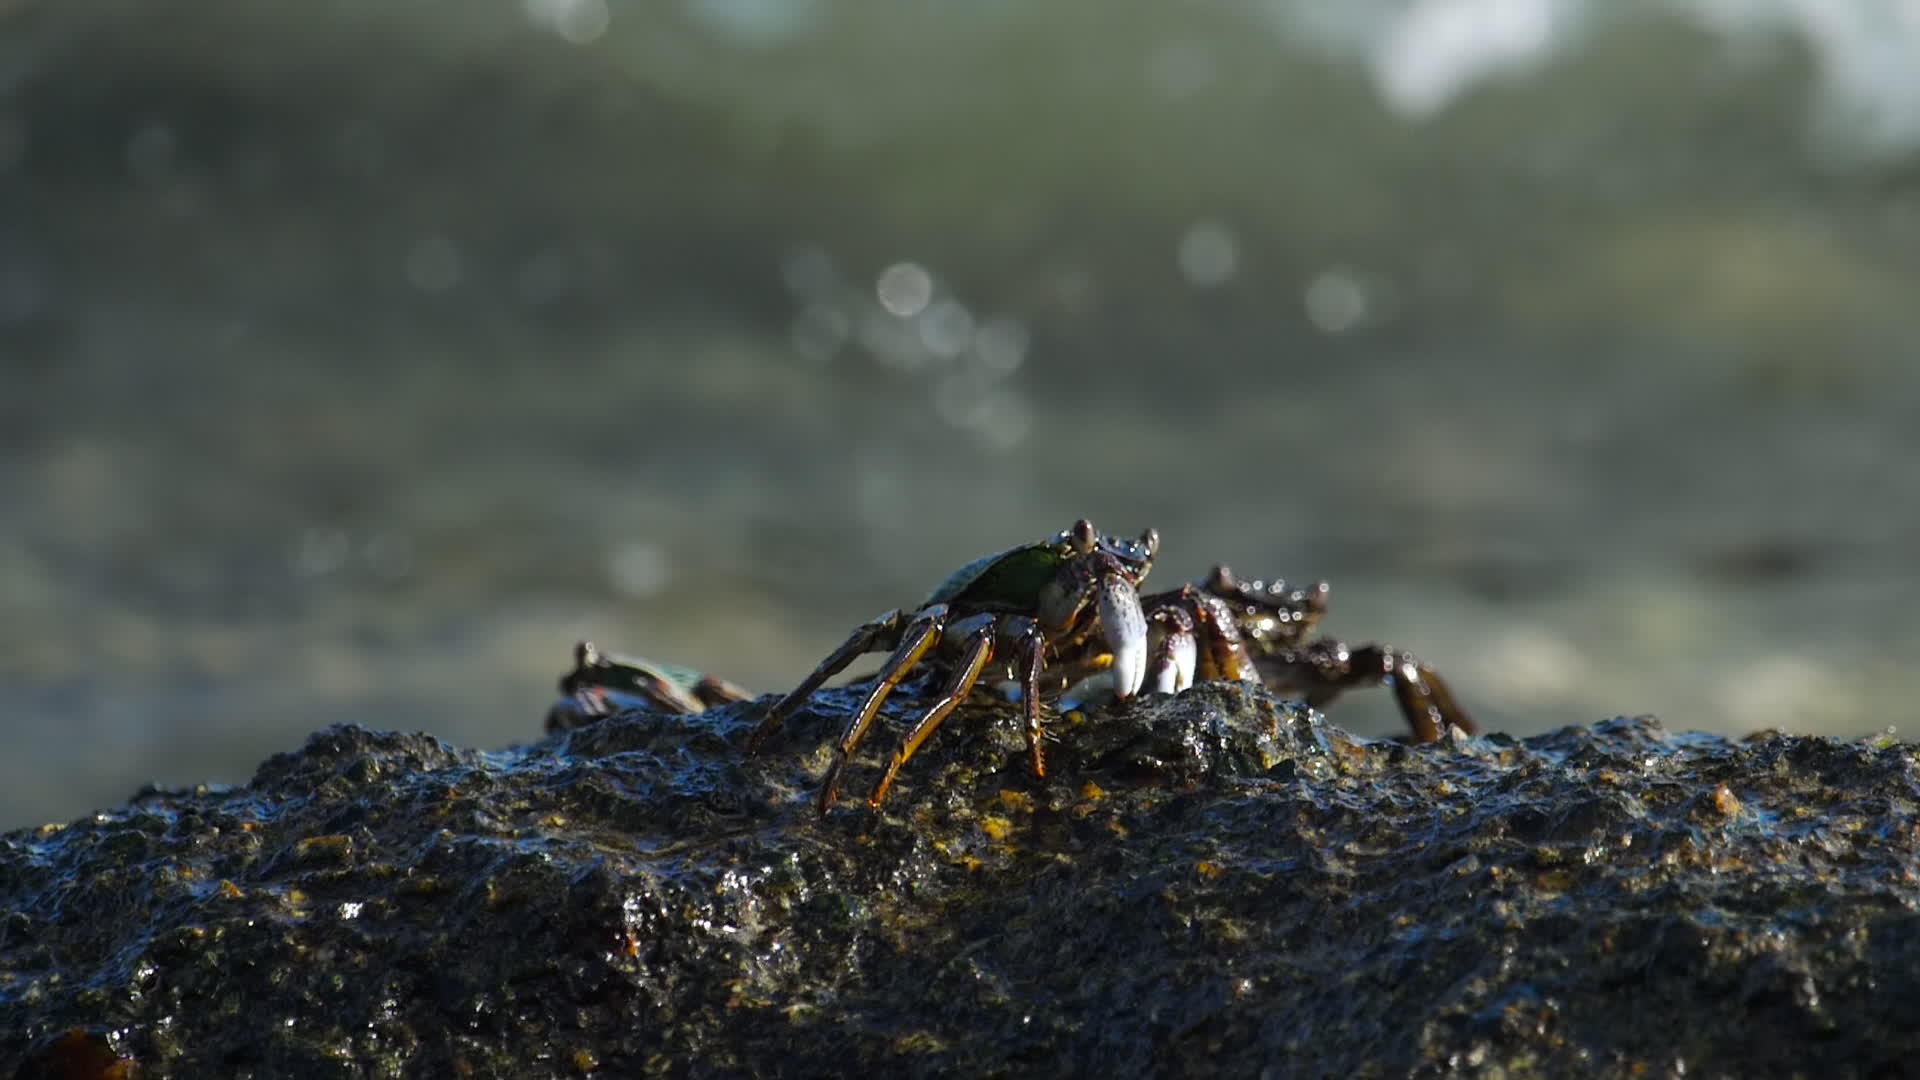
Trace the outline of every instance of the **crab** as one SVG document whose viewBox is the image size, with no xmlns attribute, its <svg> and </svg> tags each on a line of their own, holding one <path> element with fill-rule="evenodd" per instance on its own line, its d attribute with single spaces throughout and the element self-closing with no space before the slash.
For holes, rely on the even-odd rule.
<svg viewBox="0 0 1920 1080">
<path fill-rule="evenodd" d="M 548 710 L 545 729 L 550 733 L 570 729 L 622 710 L 639 709 L 692 715 L 723 704 L 747 700 L 754 695 L 724 680 L 688 668 L 636 658 L 618 657 L 601 652 L 592 642 L 582 641 L 575 646 L 573 670 L 558 680 L 563 697 Z"/>
<path fill-rule="evenodd" d="M 1050 538 L 977 559 L 954 572 L 918 608 L 894 610 L 860 626 L 789 693 L 769 709 L 748 740 L 752 754 L 819 688 L 863 654 L 892 649 L 859 710 L 848 721 L 817 799 L 818 811 L 824 816 L 837 801 L 842 775 L 885 701 L 913 669 L 928 661 L 939 676 L 939 694 L 913 717 L 867 801 L 875 810 L 883 803 L 900 770 L 989 670 L 1016 677 L 1024 690 L 1025 737 L 1034 776 L 1045 777 L 1039 679 L 1052 658 L 1098 651 L 1104 658 L 1111 695 L 1123 700 L 1141 689 L 1148 659 L 1148 631 L 1137 589 L 1150 570 L 1158 545 L 1158 534 L 1149 528 L 1135 540 L 1105 536 L 1084 518 Z"/>
<path fill-rule="evenodd" d="M 1296 588 L 1283 581 L 1240 580 L 1227 566 L 1216 566 L 1204 580 L 1140 598 L 1151 628 L 1147 685 L 1158 692 L 1173 693 L 1205 680 L 1258 681 L 1277 693 L 1301 698 L 1314 707 L 1324 706 L 1355 685 L 1388 685 L 1416 742 L 1436 741 L 1451 726 L 1471 734 L 1479 730 L 1440 675 L 1406 651 L 1379 643 L 1354 647 L 1334 638 L 1304 640 L 1326 610 L 1330 587 L 1324 582 Z M 1062 708 L 1106 692 L 1106 658 L 1095 649 L 1085 649 L 1062 666 L 1071 683 L 1061 696 Z"/>
</svg>

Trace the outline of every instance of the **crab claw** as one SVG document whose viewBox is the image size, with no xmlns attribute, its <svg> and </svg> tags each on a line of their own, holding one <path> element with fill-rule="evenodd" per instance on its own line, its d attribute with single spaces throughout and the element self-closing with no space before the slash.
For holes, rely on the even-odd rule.
<svg viewBox="0 0 1920 1080">
<path fill-rule="evenodd" d="M 1171 630 L 1165 631 L 1160 648 L 1156 650 L 1149 675 L 1156 691 L 1165 694 L 1176 693 L 1192 687 L 1195 677 L 1198 650 L 1195 636 L 1190 628 L 1176 627 Z"/>
<path fill-rule="evenodd" d="M 1136 589 L 1118 574 L 1108 574 L 1101 582 L 1098 594 L 1099 622 L 1112 657 L 1111 670 L 1115 700 L 1124 700 L 1138 692 L 1144 683 L 1149 649 L 1147 626 Z"/>
</svg>

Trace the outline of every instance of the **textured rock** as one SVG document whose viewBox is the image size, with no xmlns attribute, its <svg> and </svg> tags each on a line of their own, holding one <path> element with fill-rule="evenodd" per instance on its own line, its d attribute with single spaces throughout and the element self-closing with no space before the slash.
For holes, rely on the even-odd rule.
<svg viewBox="0 0 1920 1080">
<path fill-rule="evenodd" d="M 300 1076 L 926 1073 L 1528 1075 L 1905 1075 L 1920 1048 L 1920 824 L 1913 745 L 1762 734 L 1737 743 L 1629 719 L 1517 741 L 1495 736 L 1413 747 L 1354 738 L 1255 690 L 1205 686 L 1054 726 L 1049 779 L 1035 782 L 1007 707 L 970 704 L 927 744 L 880 815 L 852 797 L 821 821 L 809 799 L 850 698 L 826 693 L 756 760 L 738 751 L 758 702 L 685 718 L 632 713 L 498 754 L 458 750 L 427 737 L 336 727 L 265 763 L 245 788 L 143 793 L 120 810 L 0 840 L 0 1075 L 107 1074 L 131 1060 L 148 1076 Z M 864 794 L 898 715 L 850 776 L 850 795 Z"/>
</svg>

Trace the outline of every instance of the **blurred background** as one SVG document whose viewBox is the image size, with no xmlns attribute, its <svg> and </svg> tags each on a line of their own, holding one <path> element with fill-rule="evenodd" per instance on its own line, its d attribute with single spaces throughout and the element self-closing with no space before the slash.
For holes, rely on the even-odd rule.
<svg viewBox="0 0 1920 1080">
<path fill-rule="evenodd" d="M 1089 517 L 1109 532 L 1162 531 L 1161 587 L 1225 562 L 1245 573 L 1332 581 L 1330 633 L 1405 646 L 1441 669 L 1485 726 L 1519 733 L 1652 711 L 1674 728 L 1862 733 L 1904 724 L 1915 693 L 1920 567 L 1920 4 L 1907 0 L 971 0 L 330 0 L 0 0 L 0 829 L 68 818 L 121 801 L 144 782 L 244 781 L 260 759 L 335 721 L 423 731 L 482 748 L 533 739 L 577 637 L 784 691 L 858 621 L 921 596 L 953 566 Z M 1369 733 L 1401 730 L 1384 692 L 1353 694 L 1330 715 Z"/>
</svg>

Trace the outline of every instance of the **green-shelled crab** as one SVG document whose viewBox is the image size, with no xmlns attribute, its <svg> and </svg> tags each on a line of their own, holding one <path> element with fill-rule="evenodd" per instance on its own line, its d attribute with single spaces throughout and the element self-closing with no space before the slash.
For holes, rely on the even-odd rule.
<svg viewBox="0 0 1920 1080">
<path fill-rule="evenodd" d="M 687 714 L 699 713 L 716 706 L 749 699 L 753 695 L 723 680 L 685 667 L 634 658 L 615 657 L 601 652 L 591 642 L 580 642 L 575 648 L 573 669 L 558 681 L 562 698 L 547 711 L 546 729 L 549 733 L 573 728 L 627 708 Z"/>
<path fill-rule="evenodd" d="M 1321 707 L 1355 685 L 1389 686 L 1416 742 L 1434 742 L 1452 725 L 1472 734 L 1479 729 L 1457 702 L 1446 682 L 1433 670 L 1405 651 L 1377 643 L 1353 647 L 1337 639 L 1304 639 L 1327 609 L 1328 583 L 1293 588 L 1283 581 L 1241 581 L 1226 566 L 1217 566 L 1203 581 L 1141 598 L 1142 609 L 1150 624 L 1148 687 L 1161 692 L 1178 692 L 1201 680 L 1241 680 L 1262 682 L 1271 691 Z M 1061 673 L 1069 684 L 1062 697 L 1065 706 L 1110 692 L 1106 658 L 1095 648 L 1082 647 L 1079 654 L 1063 658 Z"/>
<path fill-rule="evenodd" d="M 1148 661 L 1148 631 L 1137 589 L 1150 570 L 1159 541 L 1151 528 L 1135 540 L 1103 536 L 1084 518 L 1051 538 L 980 558 L 956 571 L 916 609 L 895 609 L 857 628 L 793 690 L 770 708 L 751 736 L 748 749 L 754 750 L 818 689 L 862 654 L 892 649 L 861 708 L 848 720 L 817 802 L 822 815 L 836 802 L 842 774 L 889 695 L 914 668 L 936 658 L 942 681 L 938 696 L 916 715 L 895 748 L 867 802 L 878 808 L 902 767 L 989 670 L 1015 678 L 1023 689 L 1026 738 L 1035 777 L 1045 776 L 1039 689 L 1042 672 L 1054 657 L 1100 653 L 1110 694 L 1123 700 L 1141 689 Z"/>
</svg>

